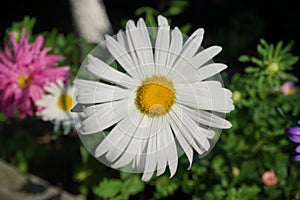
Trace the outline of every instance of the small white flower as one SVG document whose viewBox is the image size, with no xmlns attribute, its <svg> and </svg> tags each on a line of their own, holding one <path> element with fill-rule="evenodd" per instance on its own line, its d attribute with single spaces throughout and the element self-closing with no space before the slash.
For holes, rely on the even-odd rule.
<svg viewBox="0 0 300 200">
<path fill-rule="evenodd" d="M 200 46 L 203 38 L 204 30 L 199 28 L 185 42 L 182 34 L 178 28 L 170 29 L 166 18 L 159 16 L 158 21 L 159 26 L 156 35 L 146 27 L 143 19 L 138 20 L 137 27 L 133 21 L 128 21 L 125 32 L 121 31 L 117 34 L 116 39 L 106 35 L 105 45 L 102 44 L 99 48 L 105 46 L 113 58 L 123 69 L 125 73 L 112 68 L 108 63 L 89 54 L 83 66 L 91 74 L 100 79 L 99 81 L 77 78 L 73 84 L 79 90 L 76 96 L 78 103 L 85 105 L 83 110 L 87 117 L 82 121 L 79 131 L 82 137 L 104 131 L 108 132 L 100 143 L 92 147 L 88 147 L 100 161 L 116 169 L 120 169 L 131 163 L 133 172 L 143 172 L 142 180 L 147 181 L 152 177 L 153 172 L 157 170 L 157 176 L 161 175 L 168 165 L 172 177 L 177 169 L 178 157 L 180 151 L 185 153 L 191 165 L 193 160 L 193 149 L 200 155 L 206 154 L 218 139 L 217 129 L 231 128 L 231 123 L 220 116 L 233 110 L 232 92 L 223 87 L 221 82 L 213 78 L 228 66 L 220 63 L 213 63 L 211 59 L 221 51 L 221 47 L 213 46 L 204 50 Z"/>
<path fill-rule="evenodd" d="M 73 126 L 74 124 L 73 115 L 70 111 L 72 107 L 76 104 L 76 102 L 72 95 L 73 95 L 73 87 L 69 85 L 65 85 L 61 80 L 57 80 L 56 83 L 51 83 L 45 86 L 44 88 L 47 93 L 42 95 L 42 97 L 40 100 L 36 101 L 36 105 L 42 107 L 42 110 L 37 112 L 36 115 L 40 117 L 45 121 L 51 121 L 54 125 L 54 131 L 57 132 L 62 124 L 64 134 L 68 134 Z"/>
</svg>

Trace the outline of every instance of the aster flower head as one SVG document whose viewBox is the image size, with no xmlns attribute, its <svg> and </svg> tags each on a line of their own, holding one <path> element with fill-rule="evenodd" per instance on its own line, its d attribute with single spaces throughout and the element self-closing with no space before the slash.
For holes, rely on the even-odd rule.
<svg viewBox="0 0 300 200">
<path fill-rule="evenodd" d="M 44 38 L 42 35 L 38 36 L 33 43 L 29 43 L 29 39 L 26 35 L 26 30 L 23 29 L 19 40 L 18 42 L 13 33 L 10 34 L 10 42 L 4 44 L 4 52 L 0 52 L 0 110 L 6 113 L 9 118 L 15 114 L 24 119 L 27 115 L 31 117 L 34 113 L 34 102 L 40 98 L 43 91 L 43 86 L 47 83 L 54 82 L 58 79 L 65 80 L 68 73 L 69 67 L 65 66 L 66 67 L 54 68 L 54 67 L 58 66 L 58 61 L 62 59 L 61 56 L 53 54 L 48 54 L 50 48 L 43 48 Z"/>
<path fill-rule="evenodd" d="M 68 134 L 71 130 L 73 126 L 75 126 L 73 118 L 75 115 L 75 120 L 78 116 L 78 115 L 71 113 L 71 109 L 76 103 L 76 101 L 73 97 L 73 86 L 65 84 L 60 80 L 58 80 L 54 83 L 50 83 L 45 86 L 44 89 L 46 93 L 42 95 L 41 99 L 36 101 L 36 105 L 38 106 L 38 110 L 36 114 L 38 116 L 43 120 L 52 122 L 54 125 L 54 131 L 57 132 L 62 125 L 64 135 L 65 134 Z"/>
<path fill-rule="evenodd" d="M 297 85 L 296 87 L 294 81 L 291 80 L 286 82 L 280 87 L 280 91 L 285 95 L 289 95 L 293 94 L 298 91 L 299 91 L 299 87 Z"/>
<path fill-rule="evenodd" d="M 298 126 L 299 127 L 291 127 L 286 129 L 286 133 L 289 139 L 293 142 L 300 144 L 300 127 Z M 296 147 L 295 151 L 298 155 L 297 154 L 294 158 L 295 160 L 300 162 L 300 145 Z M 300 125 L 300 119 L 298 122 L 299 126 Z"/>
<path fill-rule="evenodd" d="M 234 110 L 231 91 L 223 87 L 219 73 L 228 66 L 220 63 L 213 63 L 211 59 L 221 51 L 221 47 L 215 46 L 205 49 L 201 47 L 204 32 L 203 28 L 196 30 L 189 38 L 185 38 L 177 27 L 171 30 L 166 18 L 158 16 L 158 29 L 147 28 L 143 19 L 139 19 L 136 25 L 132 20 L 127 22 L 126 31 L 119 31 L 115 38 L 106 35 L 106 40 L 97 47 L 87 58 L 83 64 L 74 83 L 77 90 L 75 94 L 77 101 L 83 107 L 83 111 L 87 117 L 81 120 L 78 132 L 84 144 L 98 160 L 116 169 L 143 173 L 142 180 L 148 181 L 156 170 L 156 176 L 163 174 L 168 166 L 171 178 L 177 171 L 178 157 L 184 153 L 192 166 L 194 149 L 201 156 L 205 156 L 211 149 L 216 142 L 222 129 L 231 127 L 231 123 L 224 119 L 224 114 Z"/>
</svg>

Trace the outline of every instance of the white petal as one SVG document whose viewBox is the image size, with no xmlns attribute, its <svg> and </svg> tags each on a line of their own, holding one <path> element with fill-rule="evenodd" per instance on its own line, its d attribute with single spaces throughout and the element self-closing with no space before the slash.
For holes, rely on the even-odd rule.
<svg viewBox="0 0 300 200">
<path fill-rule="evenodd" d="M 146 65 L 144 66 L 150 74 L 151 75 L 155 74 L 154 73 L 154 62 L 153 53 L 153 49 L 150 38 L 148 30 L 144 21 L 141 17 L 138 21 L 137 26 L 140 32 L 141 38 L 142 36 L 142 40 L 144 47 L 144 48 L 142 52 L 143 54 L 144 62 Z"/>
<path fill-rule="evenodd" d="M 137 73 L 135 68 L 135 64 L 130 56 L 126 50 L 116 41 L 111 37 L 107 35 L 105 36 L 106 40 L 105 39 L 107 47 L 107 48 L 112 55 L 126 71 L 128 73 L 133 77 L 137 78 L 139 77 Z"/>
<path fill-rule="evenodd" d="M 151 134 L 148 141 L 146 159 L 144 172 L 142 178 L 143 181 L 149 181 L 152 176 L 156 166 L 157 162 L 157 134 L 159 130 L 160 127 L 158 127 L 158 119 L 156 118 L 154 118 L 152 122 L 151 133 Z"/>
<path fill-rule="evenodd" d="M 160 25 L 158 29 L 156 41 L 155 46 L 155 61 L 156 73 L 159 74 L 165 75 L 168 70 L 165 65 L 166 65 L 167 58 L 168 54 L 169 47 L 170 33 L 170 27 L 166 24 L 165 20 L 167 20 L 161 16 L 157 18 Z"/>
<path fill-rule="evenodd" d="M 139 143 L 140 138 L 140 134 L 139 127 L 142 122 L 144 116 L 137 111 L 135 111 L 131 110 L 134 112 L 130 112 L 130 116 L 124 119 L 123 121 L 119 122 L 117 126 L 119 130 L 119 137 L 123 139 L 121 139 L 117 141 L 113 141 L 111 142 L 115 144 L 115 149 L 113 149 L 106 154 L 107 161 L 108 160 L 112 162 L 113 162 L 122 154 L 121 158 L 114 165 L 115 168 L 123 167 L 118 165 L 118 162 L 123 163 L 119 161 L 123 159 L 126 157 L 130 157 L 131 158 L 126 160 L 130 160 L 128 163 L 134 158 L 135 154 L 135 149 L 140 145 L 135 143 L 137 140 Z"/>
<path fill-rule="evenodd" d="M 229 89 L 220 87 L 216 87 L 216 86 L 209 83 L 206 84 L 206 81 L 202 82 L 198 82 L 190 84 L 185 84 L 175 83 L 174 85 L 176 89 L 177 96 L 182 96 L 186 95 L 191 96 L 204 96 L 214 98 L 232 97 L 232 93 Z"/>
<path fill-rule="evenodd" d="M 126 42 L 126 36 L 124 32 L 122 31 L 124 30 L 119 30 L 119 32 L 117 34 L 117 40 L 121 47 L 122 47 L 126 50 L 128 50 L 128 46 Z"/>
<path fill-rule="evenodd" d="M 201 44 L 203 39 L 204 29 L 200 28 L 202 29 L 197 29 L 188 39 L 185 43 L 180 54 L 180 56 L 185 58 L 188 59 L 192 58 L 199 48 Z"/>
<path fill-rule="evenodd" d="M 62 90 L 62 89 L 57 86 L 56 84 L 52 83 L 49 84 L 44 87 L 44 89 L 45 91 L 51 94 L 60 94 Z"/>
<path fill-rule="evenodd" d="M 166 66 L 169 69 L 171 69 L 175 61 L 179 55 L 181 51 L 182 47 L 183 41 L 182 35 L 180 31 L 176 26 L 175 28 L 171 33 L 171 39 L 170 46 L 168 52 L 168 56 Z"/>
<path fill-rule="evenodd" d="M 178 57 L 177 61 L 169 72 L 170 73 L 166 76 L 175 83 L 181 83 L 194 82 L 201 81 L 202 79 L 202 77 L 200 73 L 198 73 L 196 69 L 191 65 L 190 61 L 182 57 Z"/>
<path fill-rule="evenodd" d="M 166 146 L 165 153 L 167 157 L 167 161 L 170 171 L 170 178 L 173 177 L 176 172 L 178 163 L 178 159 L 177 148 L 175 142 L 174 136 L 173 135 L 169 124 L 167 125 L 165 125 L 166 130 L 164 140 L 164 142 Z"/>
<path fill-rule="evenodd" d="M 177 58 L 174 63 L 168 75 L 169 78 L 175 82 L 187 82 L 188 79 L 191 82 L 195 81 L 200 79 L 202 77 L 197 72 L 190 61 L 199 48 L 201 44 L 203 37 L 204 30 L 202 29 L 198 29 L 198 30 L 194 32 L 192 36 L 188 39 L 182 48 L 182 50 Z M 172 40 L 171 43 L 172 45 Z"/>
<path fill-rule="evenodd" d="M 151 126 L 153 119 L 151 118 L 145 117 L 142 122 L 142 124 L 144 128 L 145 126 L 143 123 L 145 123 L 147 128 L 138 130 L 138 131 L 142 132 L 141 135 L 141 142 L 140 146 L 137 146 L 136 152 L 136 156 L 134 160 L 133 167 L 133 169 L 137 172 L 144 172 L 145 168 L 145 164 L 146 160 L 147 150 L 146 146 L 148 143 L 148 138 L 150 137 L 151 131 L 151 127 L 150 127 L 146 124 L 150 124 L 150 126 Z"/>
<path fill-rule="evenodd" d="M 118 87 L 93 81 L 81 80 L 76 80 L 74 84 L 76 86 L 75 87 L 79 88 L 78 93 L 76 97 L 76 101 L 79 103 L 85 104 L 89 104 L 107 102 L 124 99 L 128 98 L 132 94 L 132 90 L 124 89 L 122 89 Z"/>
<path fill-rule="evenodd" d="M 192 65 L 196 68 L 198 68 L 200 67 L 209 61 L 215 56 L 222 51 L 222 47 L 218 46 L 212 46 L 206 49 L 205 49 L 194 56 L 191 60 Z"/>
<path fill-rule="evenodd" d="M 213 64 L 209 64 L 202 67 L 197 70 L 199 73 L 201 77 L 201 80 L 204 80 L 213 76 L 227 68 L 227 65 L 220 63 L 211 63 Z"/>
<path fill-rule="evenodd" d="M 123 73 L 113 68 L 105 63 L 99 59 L 89 54 L 87 57 L 87 63 L 86 67 L 88 71 L 95 75 L 97 77 L 106 81 L 120 85 L 130 88 L 134 88 L 136 87 L 138 83 L 133 79 L 126 74 Z"/>
<path fill-rule="evenodd" d="M 170 113 L 170 115 L 172 118 L 176 123 L 181 133 L 186 140 L 200 155 L 204 153 L 204 149 L 202 147 L 204 146 L 196 144 L 196 143 L 194 139 L 196 138 L 190 133 L 196 130 L 193 130 L 196 128 L 192 123 L 185 120 L 184 117 L 184 112 L 181 112 L 180 114 L 180 109 L 177 105 L 173 105 L 172 110 Z M 180 124 L 181 122 L 181 126 Z"/>
<path fill-rule="evenodd" d="M 73 83 L 76 88 L 80 89 L 81 92 L 98 92 L 102 90 L 114 90 L 119 87 L 96 81 L 87 80 L 83 79 L 75 79 Z"/>
<path fill-rule="evenodd" d="M 208 151 L 210 147 L 210 144 L 208 140 L 208 135 L 215 135 L 211 132 L 215 132 L 213 130 L 205 129 L 197 125 L 198 124 L 194 121 L 192 119 L 187 113 L 183 111 L 182 114 L 182 122 L 187 129 L 188 129 L 188 133 L 191 135 L 196 142 L 198 147 L 203 151 L 203 150 Z M 176 108 L 174 111 L 176 112 Z M 198 153 L 201 154 L 202 152 Z"/>
<path fill-rule="evenodd" d="M 106 156 L 107 160 L 111 162 L 115 161 L 115 159 L 119 156 L 116 156 L 116 158 L 111 156 L 112 152 L 119 152 L 120 150 L 121 154 L 125 149 L 131 138 L 137 128 L 132 122 L 131 118 L 128 116 L 123 119 L 119 122 L 117 124 L 103 140 L 98 146 L 95 151 L 95 157 L 98 157 L 102 155 L 108 151 L 109 154 L 110 152 L 110 156 Z M 119 146 L 121 142 L 122 142 L 122 146 Z"/>
<path fill-rule="evenodd" d="M 90 134 L 102 131 L 111 126 L 115 124 L 127 115 L 127 106 L 123 106 L 126 105 L 126 101 L 115 101 L 113 102 L 109 102 L 104 104 L 101 108 L 99 106 L 97 111 L 83 120 L 81 130 L 80 132 L 83 134 Z"/>
<path fill-rule="evenodd" d="M 181 132 L 178 127 L 183 125 L 182 124 L 179 120 L 179 122 L 171 116 L 167 118 L 167 119 L 175 135 L 178 142 L 185 153 L 188 159 L 190 164 L 188 168 L 190 169 L 191 166 L 193 161 L 193 150 L 190 145 L 184 137 L 183 137 Z M 170 114 L 172 112 L 171 110 Z"/>
<path fill-rule="evenodd" d="M 168 26 L 168 22 L 167 18 L 163 17 L 165 16 L 159 15 L 158 18 L 158 26 Z"/>
<path fill-rule="evenodd" d="M 206 81 L 201 81 L 193 83 L 190 84 L 194 87 L 207 87 L 211 88 L 218 87 L 222 87 L 222 83 L 218 81 L 212 80 L 208 80 Z"/>
<path fill-rule="evenodd" d="M 157 134 L 157 176 L 159 176 L 164 173 L 165 169 L 166 169 L 167 161 L 166 153 L 165 149 L 166 149 L 168 143 L 165 143 L 165 141 L 169 141 L 164 139 L 168 136 L 166 134 L 168 123 L 166 123 L 165 118 L 159 118 L 159 127 L 162 127 L 162 131 Z"/>
<path fill-rule="evenodd" d="M 131 20 L 129 20 L 126 24 L 126 36 L 128 47 L 128 53 L 131 57 L 134 63 L 135 68 L 141 65 L 139 61 L 138 56 L 136 53 L 133 39 L 132 38 L 132 34 L 134 34 L 133 31 L 134 33 L 136 29 L 133 21 Z M 135 39 L 137 39 L 136 37 Z M 135 70 L 137 70 L 136 68 Z"/>
<path fill-rule="evenodd" d="M 201 110 L 197 110 L 189 108 L 190 107 L 183 106 L 184 111 L 188 113 L 193 120 L 202 124 L 209 127 L 213 127 L 223 129 L 227 129 L 232 127 L 231 123 L 228 121 L 210 112 L 205 111 Z M 209 138 L 215 137 L 212 135 Z"/>
<path fill-rule="evenodd" d="M 128 41 L 132 42 L 133 47 L 132 47 L 134 52 L 135 52 L 138 62 L 138 67 L 137 69 L 141 75 L 142 79 L 143 79 L 152 75 L 153 75 L 154 69 L 154 63 L 153 58 L 152 47 L 147 28 L 143 20 L 141 18 L 138 22 L 138 28 L 136 28 L 133 22 L 133 21 L 128 22 L 127 25 L 127 31 Z"/>
<path fill-rule="evenodd" d="M 177 89 L 177 102 L 191 108 L 196 109 L 210 110 L 213 111 L 224 112 L 222 111 L 228 112 L 232 111 L 234 109 L 233 102 L 230 96 L 225 96 L 227 95 L 215 93 L 207 94 L 203 96 L 191 93 L 186 92 L 182 90 Z"/>
</svg>

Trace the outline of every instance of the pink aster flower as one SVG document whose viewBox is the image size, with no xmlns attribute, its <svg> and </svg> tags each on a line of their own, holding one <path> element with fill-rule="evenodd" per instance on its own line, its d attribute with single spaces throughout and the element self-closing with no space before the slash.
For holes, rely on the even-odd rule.
<svg viewBox="0 0 300 200">
<path fill-rule="evenodd" d="M 299 91 L 299 87 L 297 86 L 295 86 L 294 81 L 291 80 L 286 82 L 280 87 L 280 91 L 286 96 L 286 95 L 290 95 L 298 91 Z"/>
<path fill-rule="evenodd" d="M 275 170 L 271 170 L 264 172 L 264 174 L 262 176 L 262 180 L 265 185 L 270 186 L 277 184 L 277 177 L 274 171 Z"/>
<path fill-rule="evenodd" d="M 26 30 L 23 28 L 19 42 L 11 32 L 10 37 L 10 44 L 4 43 L 4 52 L 0 52 L 0 110 L 6 113 L 9 118 L 15 114 L 24 119 L 27 115 L 31 117 L 34 113 L 34 102 L 39 99 L 40 99 L 43 92 L 43 86 L 47 83 L 54 82 L 58 79 L 65 81 L 68 75 L 69 67 L 67 66 L 57 68 L 53 68 L 58 66 L 58 61 L 62 59 L 61 56 L 53 54 L 48 54 L 49 48 L 43 48 L 44 38 L 42 35 L 38 36 L 34 42 L 30 44 L 26 35 Z"/>
</svg>

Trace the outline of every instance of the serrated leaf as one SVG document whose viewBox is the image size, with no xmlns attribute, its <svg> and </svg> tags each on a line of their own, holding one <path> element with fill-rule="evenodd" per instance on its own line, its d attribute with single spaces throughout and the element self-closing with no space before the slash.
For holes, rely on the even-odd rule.
<svg viewBox="0 0 300 200">
<path fill-rule="evenodd" d="M 165 197 L 173 195 L 176 190 L 178 189 L 179 185 L 179 183 L 178 182 L 174 180 L 170 180 L 170 178 L 165 175 L 160 177 L 156 180 L 155 185 L 156 191 L 155 196 L 158 198 Z"/>
<path fill-rule="evenodd" d="M 119 180 L 112 179 L 108 180 L 109 179 L 103 179 L 99 184 L 99 185 L 93 188 L 93 193 L 99 197 L 105 198 L 112 198 L 118 195 L 122 190 L 123 185 L 121 181 Z"/>
<path fill-rule="evenodd" d="M 123 193 L 125 190 L 127 194 L 132 195 L 136 194 L 144 190 L 145 184 L 145 183 L 141 181 L 139 177 L 136 175 L 131 175 L 131 176 L 124 184 L 123 189 Z"/>
</svg>

